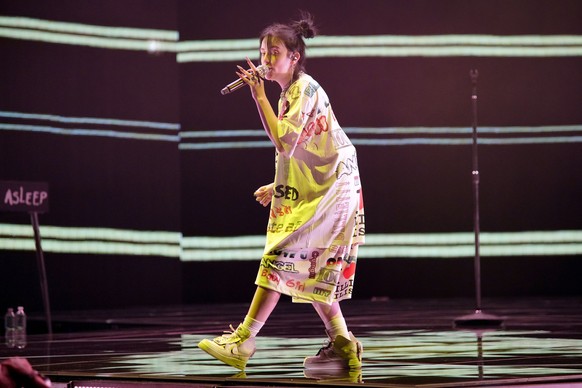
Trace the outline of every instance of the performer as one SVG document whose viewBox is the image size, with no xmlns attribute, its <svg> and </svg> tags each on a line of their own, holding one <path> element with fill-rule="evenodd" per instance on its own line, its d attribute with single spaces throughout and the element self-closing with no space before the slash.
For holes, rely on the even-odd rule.
<svg viewBox="0 0 582 388">
<path fill-rule="evenodd" d="M 351 298 L 359 245 L 364 242 L 365 228 L 363 198 L 355 148 L 338 123 L 326 92 L 313 78 L 304 72 L 305 54 L 305 38 L 312 38 L 317 33 L 312 16 L 303 13 L 301 20 L 283 24 L 273 24 L 264 29 L 260 36 L 261 64 L 268 68 L 264 78 L 280 85 L 282 90 L 276 115 L 266 96 L 263 79 L 259 77 L 255 65 L 247 58 L 250 69 L 246 70 L 239 65 L 237 74 L 249 87 L 267 135 L 275 147 L 275 173 L 274 182 L 258 188 L 254 194 L 258 202 L 264 206 L 270 205 L 266 244 L 256 279 L 257 288 L 246 317 L 236 329 L 231 326 L 232 332 L 210 340 L 205 338 L 197 346 L 219 360 L 242 371 L 255 351 L 255 337 L 275 307 L 281 294 L 291 296 L 294 302 L 311 303 L 325 325 L 330 342 L 315 355 L 304 360 L 305 369 L 357 369 L 361 367 L 362 345 L 348 329 L 339 304 L 341 300 Z"/>
</svg>

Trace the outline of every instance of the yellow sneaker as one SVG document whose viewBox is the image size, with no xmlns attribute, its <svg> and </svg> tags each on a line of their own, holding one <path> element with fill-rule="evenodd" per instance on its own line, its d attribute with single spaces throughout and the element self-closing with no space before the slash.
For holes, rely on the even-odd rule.
<svg viewBox="0 0 582 388">
<path fill-rule="evenodd" d="M 318 352 L 316 356 L 307 357 L 304 361 L 304 368 L 309 370 L 318 369 L 333 369 L 337 370 L 346 369 L 360 369 L 362 365 L 362 358 L 363 348 L 361 343 L 349 332 L 350 338 L 338 335 L 334 341 L 329 341 L 327 345 L 321 348 Z"/>
<path fill-rule="evenodd" d="M 254 354 L 256 349 L 254 337 L 250 337 L 250 332 L 239 325 L 236 330 L 230 325 L 231 331 L 226 331 L 224 335 L 217 337 L 212 340 L 206 339 L 199 342 L 198 347 L 213 357 L 226 364 L 234 367 L 240 370 L 244 370 L 249 359 Z"/>
</svg>

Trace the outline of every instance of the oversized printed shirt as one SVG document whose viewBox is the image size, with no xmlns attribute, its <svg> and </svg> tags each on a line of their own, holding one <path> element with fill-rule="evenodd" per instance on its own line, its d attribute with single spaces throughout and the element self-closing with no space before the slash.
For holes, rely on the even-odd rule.
<svg viewBox="0 0 582 388">
<path fill-rule="evenodd" d="M 329 258 L 320 257 L 323 263 L 315 263 L 306 259 L 309 255 L 334 254 L 347 257 L 350 245 L 364 243 L 365 226 L 362 193 L 356 151 L 336 119 L 326 93 L 310 75 L 303 74 L 290 87 L 280 99 L 277 131 L 282 147 L 276 154 L 276 166 L 273 193 L 267 230 L 267 237 L 262 266 L 278 273 L 269 276 L 263 270 L 264 280 L 259 273 L 258 284 L 268 287 L 270 279 L 272 288 L 284 293 L 301 298 L 313 299 L 308 294 L 313 292 L 304 289 L 297 293 L 282 286 L 280 281 L 286 279 L 294 285 L 303 277 L 315 280 Z"/>
</svg>

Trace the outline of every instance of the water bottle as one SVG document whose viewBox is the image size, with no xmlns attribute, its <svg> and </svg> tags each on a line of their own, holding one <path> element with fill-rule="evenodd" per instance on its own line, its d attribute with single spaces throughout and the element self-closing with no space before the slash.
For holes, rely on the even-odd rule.
<svg viewBox="0 0 582 388">
<path fill-rule="evenodd" d="M 14 313 L 13 308 L 8 308 L 5 317 L 4 321 L 5 327 L 5 343 L 7 347 L 11 348 L 15 347 L 15 322 L 16 318 Z"/>
<path fill-rule="evenodd" d="M 27 319 L 26 315 L 22 306 L 18 306 L 17 311 L 15 317 L 15 327 L 16 347 L 20 349 L 26 347 L 27 338 L 26 337 L 26 329 Z"/>
</svg>

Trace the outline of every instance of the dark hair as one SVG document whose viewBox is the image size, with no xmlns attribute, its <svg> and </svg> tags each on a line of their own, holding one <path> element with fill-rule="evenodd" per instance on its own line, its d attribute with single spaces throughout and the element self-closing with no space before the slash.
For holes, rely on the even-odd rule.
<svg viewBox="0 0 582 388">
<path fill-rule="evenodd" d="M 317 33 L 317 32 L 312 15 L 306 12 L 301 12 L 301 19 L 297 21 L 292 21 L 287 24 L 275 23 L 270 25 L 263 30 L 260 35 L 259 42 L 261 44 L 264 38 L 276 37 L 282 41 L 290 52 L 298 52 L 300 56 L 296 65 L 293 77 L 295 80 L 299 73 L 305 70 L 305 59 L 306 61 L 305 50 L 306 46 L 303 38 L 313 38 Z"/>
</svg>

